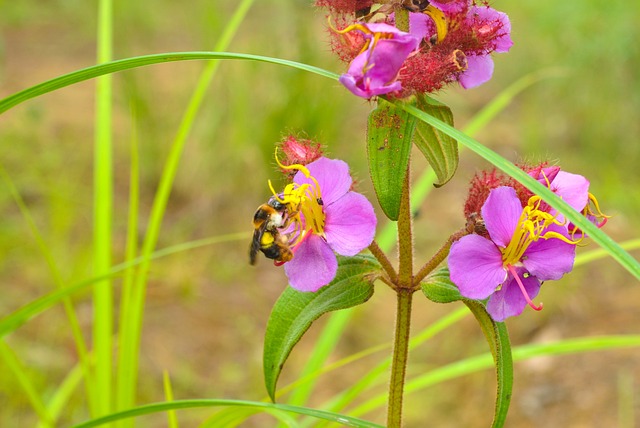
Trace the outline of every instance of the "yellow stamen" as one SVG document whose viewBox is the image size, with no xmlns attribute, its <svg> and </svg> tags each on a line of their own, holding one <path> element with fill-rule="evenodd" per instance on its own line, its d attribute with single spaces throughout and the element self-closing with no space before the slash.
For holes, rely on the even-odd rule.
<svg viewBox="0 0 640 428">
<path fill-rule="evenodd" d="M 551 231 L 544 231 L 552 224 L 563 226 L 565 222 L 560 222 L 556 217 L 546 212 L 539 209 L 542 201 L 541 196 L 534 195 L 529 199 L 528 204 L 524 207 L 511 240 L 507 247 L 502 250 L 502 258 L 504 267 L 520 263 L 526 251 L 531 243 L 543 239 L 558 239 L 569 244 L 576 245 L 580 240 L 572 240 L 557 232 Z"/>
<path fill-rule="evenodd" d="M 448 25 L 446 17 L 442 11 L 431 5 L 428 5 L 426 9 L 422 12 L 431 17 L 436 27 L 437 39 L 438 44 L 446 37 L 448 30 Z"/>
</svg>

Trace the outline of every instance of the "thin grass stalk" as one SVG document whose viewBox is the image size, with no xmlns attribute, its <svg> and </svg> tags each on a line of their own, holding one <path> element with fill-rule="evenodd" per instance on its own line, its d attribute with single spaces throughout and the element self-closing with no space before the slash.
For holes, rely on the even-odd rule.
<svg viewBox="0 0 640 428">
<path fill-rule="evenodd" d="M 146 291 L 146 282 L 151 258 L 157 243 L 160 229 L 179 163 L 187 140 L 198 112 L 213 78 L 219 66 L 219 61 L 214 61 L 207 64 L 200 77 L 183 117 L 163 169 L 158 189 L 154 198 L 148 226 L 141 252 L 142 261 L 135 275 L 128 305 L 127 312 L 123 317 L 119 332 L 122 337 L 122 346 L 119 357 L 118 374 L 119 394 L 118 403 L 120 411 L 135 405 L 135 395 L 139 362 L 140 345 L 142 324 Z M 238 7 L 215 47 L 216 51 L 225 51 L 243 20 L 253 0 L 244 0 Z M 125 420 L 124 427 L 133 426 L 133 419 Z"/>
<path fill-rule="evenodd" d="M 47 402 L 46 407 L 54 425 L 67 407 L 67 405 L 71 397 L 78 386 L 84 379 L 83 367 L 80 363 L 73 368 L 71 370 L 65 378 L 58 386 Z M 39 423 L 36 428 L 47 428 L 47 423 Z"/>
<path fill-rule="evenodd" d="M 135 111 L 132 110 L 133 125 L 132 130 L 130 156 L 129 205 L 127 235 L 125 253 L 125 263 L 131 263 L 136 259 L 138 247 L 138 229 L 139 203 L 139 160 L 138 141 Z M 116 384 L 115 410 L 123 410 L 134 402 L 134 390 L 129 383 L 129 379 L 136 374 L 126 371 L 134 368 L 121 359 L 126 355 L 120 351 L 119 355 Z M 120 316 L 120 326 L 126 326 L 132 310 L 136 310 L 132 307 L 133 293 L 133 286 L 135 278 L 136 265 L 132 264 L 125 269 L 121 293 Z M 131 345 L 126 340 L 131 340 L 131 336 L 121 332 L 118 336 L 118 350 L 128 349 Z"/>
<path fill-rule="evenodd" d="M 112 84 L 110 74 L 96 79 L 96 112 L 94 158 L 94 268 L 96 276 L 106 272 L 111 268 L 113 189 L 112 141 L 111 132 L 111 110 Z M 106 279 L 95 284 L 94 289 L 94 317 L 93 326 L 95 357 L 95 383 L 93 391 L 95 409 L 91 413 L 98 416 L 109 414 L 112 408 L 113 299 L 111 280 Z M 100 0 L 98 7 L 97 63 L 109 62 L 112 58 L 112 0 Z"/>
<path fill-rule="evenodd" d="M 174 400 L 173 396 L 173 392 L 170 378 L 169 374 L 165 369 L 163 372 L 163 385 L 165 396 L 165 401 L 170 402 Z M 168 420 L 167 422 L 169 428 L 179 428 L 177 416 L 175 410 L 167 410 L 167 416 Z"/>
<path fill-rule="evenodd" d="M 28 375 L 24 366 L 20 360 L 9 346 L 4 340 L 0 340 L 0 360 L 4 362 L 3 367 L 5 370 L 13 373 L 31 405 L 38 416 L 39 422 L 48 428 L 53 427 L 53 420 L 39 394 L 35 386 Z"/>
</svg>

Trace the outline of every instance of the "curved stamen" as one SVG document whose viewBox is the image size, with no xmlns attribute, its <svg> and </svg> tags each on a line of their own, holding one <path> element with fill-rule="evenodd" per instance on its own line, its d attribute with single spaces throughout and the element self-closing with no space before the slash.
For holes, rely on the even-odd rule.
<svg viewBox="0 0 640 428">
<path fill-rule="evenodd" d="M 422 12 L 431 17 L 436 27 L 437 38 L 437 42 L 440 43 L 445 37 L 448 31 L 448 25 L 446 17 L 442 11 L 431 5 L 428 5 L 426 9 Z"/>
<path fill-rule="evenodd" d="M 511 273 L 518 285 L 528 305 L 535 310 L 539 311 L 543 309 L 543 303 L 541 302 L 539 306 L 535 305 L 530 298 L 517 272 L 513 266 L 509 264 L 507 267 L 508 271 Z"/>
</svg>

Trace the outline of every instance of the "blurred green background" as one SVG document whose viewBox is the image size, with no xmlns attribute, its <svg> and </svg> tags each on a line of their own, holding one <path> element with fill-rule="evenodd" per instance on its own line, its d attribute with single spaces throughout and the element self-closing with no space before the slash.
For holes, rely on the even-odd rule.
<svg viewBox="0 0 640 428">
<path fill-rule="evenodd" d="M 270 196 L 266 180 L 274 177 L 273 144 L 290 131 L 323 142 L 329 155 L 349 161 L 360 190 L 374 198 L 367 174 L 364 141 L 366 117 L 373 104 L 352 96 L 336 82 L 278 66 L 241 61 L 223 62 L 186 146 L 157 247 L 235 232 L 247 232 L 247 239 L 172 255 L 151 265 L 140 370 L 140 403 L 163 400 L 162 369 L 170 372 L 176 398 L 231 398 L 259 400 L 265 396 L 261 371 L 262 336 L 271 306 L 287 282 L 282 271 L 262 259 L 255 269 L 246 262 L 253 210 Z M 492 4 L 510 15 L 515 43 L 510 54 L 497 55 L 494 80 L 469 92 L 453 86 L 437 96 L 451 106 L 459 129 L 503 88 L 530 72 L 547 71 L 552 75 L 526 90 L 476 138 L 512 161 L 559 161 L 565 170 L 587 176 L 604 212 L 613 216 L 606 229 L 618 242 L 638 237 L 640 214 L 640 47 L 640 2 L 564 1 L 507 2 L 503 0 Z M 0 116 L 0 161 L 25 200 L 66 281 L 73 283 L 91 276 L 94 81 L 89 81 L 31 100 Z M 508 426 L 632 426 L 640 421 L 640 351 L 632 350 L 544 358 L 516 363 L 516 380 Z M 204 63 L 190 62 L 157 65 L 117 74 L 114 78 L 115 220 L 113 257 L 116 264 L 123 259 L 129 186 L 130 144 L 134 130 L 138 135 L 141 159 L 141 237 L 167 152 Z M 1 98 L 45 80 L 95 63 L 96 2 L 22 0 L 18 2 L 0 1 L 0 94 Z M 508 323 L 514 345 L 590 335 L 637 333 L 640 322 L 640 290 L 635 279 L 609 259 L 578 268 L 572 275 L 542 288 L 543 312 L 528 311 Z M 135 2 L 114 2 L 114 57 L 121 58 L 159 52 L 211 50 L 237 2 L 195 0 L 184 2 L 142 0 Z M 255 3 L 229 50 L 285 58 L 340 72 L 345 67 L 332 57 L 327 42 L 324 14 L 306 0 L 272 0 Z M 10 312 L 55 288 L 52 278 L 4 181 L 0 188 L 0 316 Z M 406 404 L 407 426 L 488 426 L 494 398 L 494 373 L 489 370 L 408 395 Z M 27 366 L 42 395 L 48 397 L 77 361 L 63 309 L 58 305 L 8 336 L 7 341 Z M 465 151 L 456 178 L 425 201 L 416 220 L 417 262 L 429 257 L 448 235 L 463 224 L 462 207 L 469 178 L 487 164 Z M 357 309 L 333 360 L 391 340 L 395 303 L 393 293 L 381 285 L 369 303 Z M 470 317 L 410 355 L 409 377 L 434 367 L 486 351 L 486 343 Z M 0 426 L 26 426 L 37 421 L 14 376 L 0 369 Z M 384 358 L 383 352 L 321 379 L 310 405 L 316 407 Z M 280 385 L 295 380 L 323 324 L 322 319 L 298 345 L 286 366 Z M 415 304 L 415 332 L 456 308 L 432 304 L 418 297 Z M 64 423 L 87 418 L 81 386 L 65 411 Z M 88 338 L 91 330 L 90 292 L 76 295 L 77 309 Z M 178 414 L 185 427 L 202 420 L 212 411 L 198 410 Z M 245 426 L 270 426 L 268 417 L 249 420 Z M 422 171 L 427 165 L 415 152 L 414 172 Z M 365 417 L 382 423 L 385 409 Z"/>
</svg>

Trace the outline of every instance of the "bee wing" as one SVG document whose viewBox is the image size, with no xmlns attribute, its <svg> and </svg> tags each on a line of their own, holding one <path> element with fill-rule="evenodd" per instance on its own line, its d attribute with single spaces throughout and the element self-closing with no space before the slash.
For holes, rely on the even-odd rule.
<svg viewBox="0 0 640 428">
<path fill-rule="evenodd" d="M 260 244 L 261 230 L 257 229 L 254 232 L 253 238 L 250 246 L 249 253 L 249 260 L 251 265 L 255 265 L 257 260 L 257 253 L 259 252 L 260 248 Z"/>
</svg>

